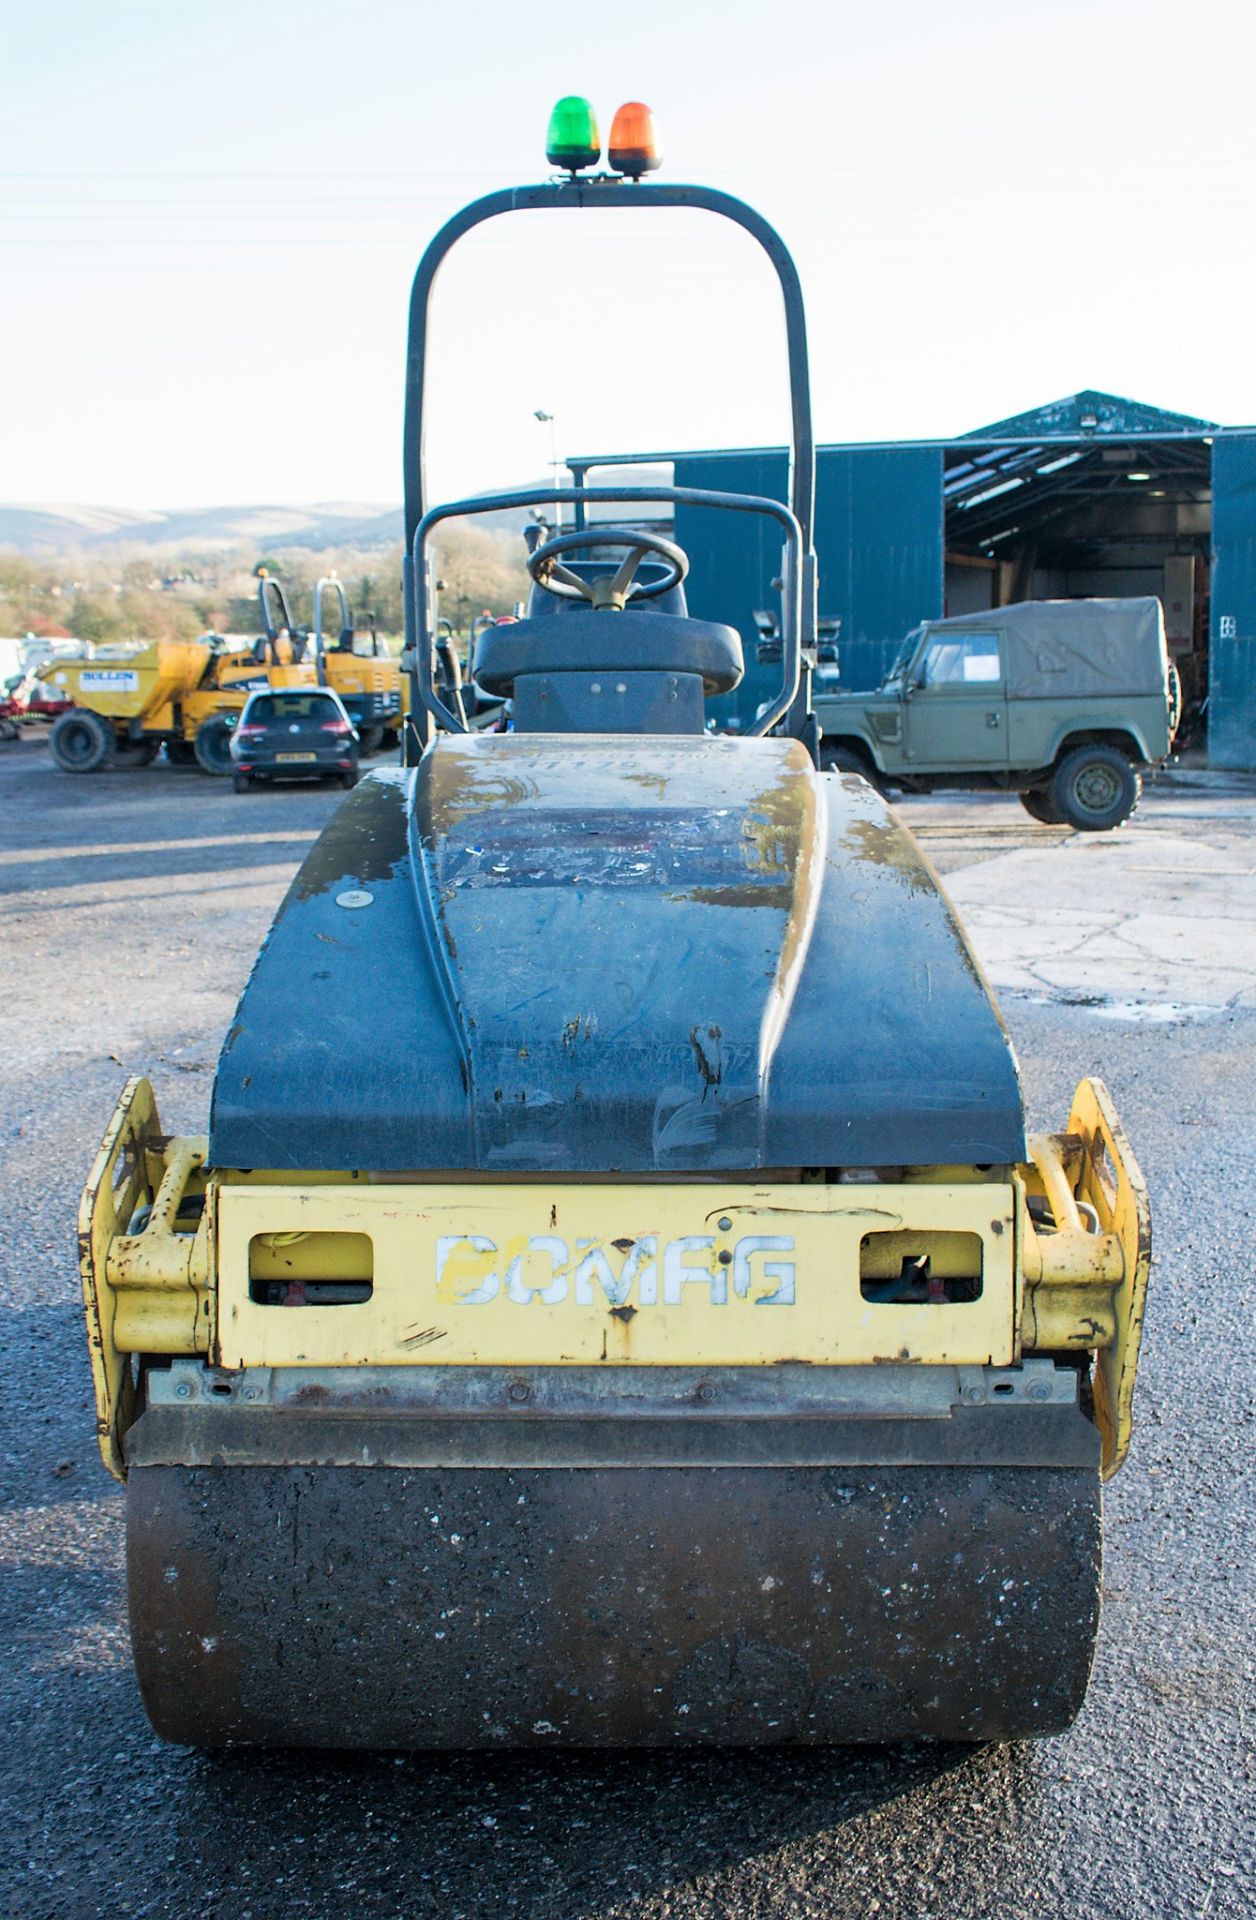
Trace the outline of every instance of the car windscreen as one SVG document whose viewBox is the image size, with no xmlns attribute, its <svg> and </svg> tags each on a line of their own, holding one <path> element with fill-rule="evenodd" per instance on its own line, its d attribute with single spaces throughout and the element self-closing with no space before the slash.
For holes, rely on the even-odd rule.
<svg viewBox="0 0 1256 1920">
<path fill-rule="evenodd" d="M 259 696 L 250 705 L 247 712 L 248 724 L 261 725 L 307 721 L 326 721 L 342 718 L 338 703 L 325 693 L 315 691 L 272 693 Z"/>
<path fill-rule="evenodd" d="M 911 630 L 902 644 L 885 678 L 886 684 L 904 674 L 915 652 L 924 629 L 923 624 L 919 624 Z"/>
</svg>

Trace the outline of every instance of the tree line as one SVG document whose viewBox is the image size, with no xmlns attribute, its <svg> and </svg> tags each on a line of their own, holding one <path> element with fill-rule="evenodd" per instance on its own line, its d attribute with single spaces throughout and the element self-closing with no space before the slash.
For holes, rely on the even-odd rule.
<svg viewBox="0 0 1256 1920">
<path fill-rule="evenodd" d="M 248 634 L 260 631 L 257 570 L 263 565 L 282 583 L 295 623 L 304 625 L 311 618 L 313 585 L 320 576 L 334 571 L 343 582 L 355 615 L 373 616 L 380 633 L 398 636 L 403 630 L 400 544 L 387 551 L 283 549 L 158 547 L 121 543 L 57 553 L 28 554 L 0 548 L 0 634 L 12 636 L 61 630 L 85 642 L 101 645 L 192 639 L 205 632 Z M 481 612 L 507 613 L 526 595 L 528 584 L 519 535 L 485 530 L 467 522 L 449 522 L 435 544 L 437 573 L 441 582 L 440 610 L 460 632 Z"/>
</svg>

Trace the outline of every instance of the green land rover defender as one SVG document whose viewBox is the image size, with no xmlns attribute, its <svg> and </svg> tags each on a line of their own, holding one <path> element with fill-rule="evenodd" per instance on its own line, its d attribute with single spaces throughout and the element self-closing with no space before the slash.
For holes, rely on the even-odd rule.
<svg viewBox="0 0 1256 1920">
<path fill-rule="evenodd" d="M 814 706 L 822 734 L 821 765 L 859 772 L 877 785 L 915 792 L 946 788 L 1014 790 L 1034 820 L 1086 831 L 1114 829 L 1131 815 L 1141 792 L 1141 770 L 1163 760 L 1171 748 L 1181 706 L 1177 676 L 1168 659 L 1160 600 L 1141 598 L 1030 602 L 924 623 L 908 635 L 888 676 L 874 692 L 816 690 Z"/>
</svg>

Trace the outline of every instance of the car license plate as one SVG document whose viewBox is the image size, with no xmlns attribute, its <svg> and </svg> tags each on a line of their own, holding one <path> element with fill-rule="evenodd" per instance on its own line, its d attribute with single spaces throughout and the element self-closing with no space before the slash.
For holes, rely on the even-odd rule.
<svg viewBox="0 0 1256 1920">
<path fill-rule="evenodd" d="M 277 752 L 276 757 L 277 762 L 285 764 L 314 762 L 318 756 L 313 752 L 298 751 L 294 752 Z"/>
</svg>

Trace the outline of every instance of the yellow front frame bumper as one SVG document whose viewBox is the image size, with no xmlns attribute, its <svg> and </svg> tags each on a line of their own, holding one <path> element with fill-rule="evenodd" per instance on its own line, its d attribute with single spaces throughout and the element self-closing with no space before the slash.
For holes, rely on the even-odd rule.
<svg viewBox="0 0 1256 1920">
<path fill-rule="evenodd" d="M 1096 1353 L 1095 1395 L 1105 1477 L 1117 1470 L 1127 1449 L 1150 1248 L 1149 1208 L 1141 1176 L 1101 1082 L 1080 1083 L 1066 1135 L 1035 1138 L 1029 1164 L 1000 1181 L 970 1169 L 923 1169 L 904 1181 L 855 1184 L 804 1179 L 639 1182 L 425 1182 L 328 1173 L 302 1176 L 205 1174 L 205 1140 L 162 1136 L 150 1084 L 138 1078 L 126 1087 L 90 1176 L 80 1211 L 80 1256 L 103 1459 L 122 1478 L 124 1437 L 136 1413 L 134 1356 L 205 1355 L 218 1368 L 440 1364 L 458 1366 L 886 1365 L 1011 1365 L 1027 1352 Z M 878 1299 L 876 1280 L 913 1248 L 930 1252 L 936 1275 L 973 1270 L 976 1296 L 915 1303 Z M 336 1304 L 320 1304 L 327 1283 L 350 1283 Z M 277 1280 L 286 1305 L 269 1303 Z"/>
</svg>

